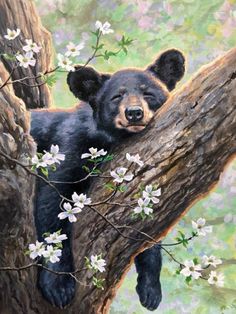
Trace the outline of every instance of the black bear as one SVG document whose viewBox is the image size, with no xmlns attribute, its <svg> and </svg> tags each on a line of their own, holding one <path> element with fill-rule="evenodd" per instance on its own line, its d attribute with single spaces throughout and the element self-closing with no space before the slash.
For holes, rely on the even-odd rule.
<svg viewBox="0 0 236 314">
<path fill-rule="evenodd" d="M 86 175 L 83 166 L 87 162 L 80 157 L 92 147 L 108 150 L 115 144 L 126 138 L 145 129 L 156 111 L 165 103 L 170 91 L 174 89 L 177 83 L 183 76 L 185 69 L 185 59 L 181 52 L 175 49 L 165 51 L 154 62 L 144 70 L 128 68 L 112 74 L 100 74 L 91 67 L 85 67 L 77 66 L 75 71 L 68 74 L 67 82 L 72 93 L 83 102 L 73 111 L 64 111 L 42 110 L 32 112 L 32 118 L 31 133 L 38 146 L 38 152 L 48 151 L 52 144 L 59 144 L 62 152 L 66 155 L 66 159 L 56 172 L 50 173 L 50 179 L 67 182 L 79 180 Z M 67 234 L 68 238 L 64 243 L 60 262 L 54 264 L 48 263 L 48 267 L 54 270 L 69 272 L 74 270 L 73 257 L 71 247 L 72 224 L 67 221 L 56 219 L 61 210 L 59 206 L 60 198 L 55 191 L 42 182 L 38 182 L 35 209 L 35 221 L 39 240 L 43 241 L 42 235 L 47 232 L 52 233 L 61 229 L 63 233 Z M 136 268 L 138 273 L 138 283 L 136 288 L 142 305 L 151 310 L 156 309 L 161 301 L 161 286 L 159 281 L 161 266 L 161 258 L 160 247 L 156 245 L 140 254 L 135 259 Z M 40 270 L 38 278 L 38 284 L 44 297 L 52 304 L 62 308 L 71 302 L 75 293 L 75 280 L 69 276 L 59 276 L 44 270 Z M 86 193 L 91 182 L 88 180 L 76 185 L 64 184 L 57 186 L 61 194 L 70 198 L 73 192 Z"/>
</svg>

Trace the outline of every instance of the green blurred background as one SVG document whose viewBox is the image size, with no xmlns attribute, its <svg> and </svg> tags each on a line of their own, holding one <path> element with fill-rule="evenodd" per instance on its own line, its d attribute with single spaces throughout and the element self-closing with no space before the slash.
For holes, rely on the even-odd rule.
<svg viewBox="0 0 236 314">
<path fill-rule="evenodd" d="M 52 34 L 56 53 L 64 53 L 66 44 L 70 41 L 77 43 L 85 41 L 86 45 L 81 54 L 77 59 L 77 63 L 84 63 L 91 54 L 92 37 L 90 31 L 94 29 L 94 25 L 97 20 L 110 22 L 115 33 L 103 36 L 103 40 L 108 50 L 116 50 L 117 42 L 123 34 L 135 40 L 130 48 L 127 56 L 123 53 L 106 61 L 100 58 L 93 60 L 92 65 L 102 72 L 112 72 L 125 67 L 146 67 L 160 51 L 173 47 L 178 48 L 184 52 L 187 58 L 187 72 L 181 84 L 202 66 L 236 45 L 236 0 L 169 0 L 165 1 L 157 0 L 121 0 L 117 1 L 111 0 L 90 1 L 86 0 L 35 0 L 40 15 L 44 25 Z M 182 261 L 207 254 L 212 254 L 225 260 L 219 270 L 225 274 L 225 288 L 217 288 L 210 286 L 207 282 L 200 280 L 188 285 L 184 282 L 184 277 L 175 273 L 177 266 L 164 255 L 162 276 L 163 300 L 160 306 L 154 313 L 173 314 L 189 313 L 194 314 L 236 313 L 236 208 L 236 164 L 234 161 L 225 171 L 216 189 L 206 198 L 197 203 L 166 238 L 165 242 L 173 242 L 179 229 L 189 235 L 191 231 L 191 219 L 195 220 L 200 217 L 205 217 L 209 225 L 213 225 L 213 233 L 204 238 L 200 237 L 190 243 L 187 249 L 181 246 L 171 250 L 178 259 Z M 150 312 L 140 306 L 138 298 L 135 292 L 136 276 L 133 266 L 119 290 L 110 310 L 111 314 L 142 314 Z M 77 102 L 67 88 L 65 73 L 57 73 L 57 82 L 53 88 L 54 106 L 66 108 L 71 106 Z"/>
</svg>

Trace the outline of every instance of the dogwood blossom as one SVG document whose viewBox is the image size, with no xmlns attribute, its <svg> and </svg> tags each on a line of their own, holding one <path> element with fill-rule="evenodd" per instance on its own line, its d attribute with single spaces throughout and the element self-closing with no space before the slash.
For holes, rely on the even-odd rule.
<svg viewBox="0 0 236 314">
<path fill-rule="evenodd" d="M 35 66 L 36 62 L 36 59 L 34 59 L 31 51 L 29 51 L 23 55 L 21 54 L 16 55 L 16 58 L 19 62 L 19 66 L 26 68 L 28 68 L 30 66 Z"/>
<path fill-rule="evenodd" d="M 63 220 L 64 219 L 68 218 L 68 219 L 72 224 L 72 222 L 76 222 L 77 220 L 76 216 L 74 215 L 81 212 L 82 211 L 81 208 L 78 207 L 74 207 L 72 208 L 71 204 L 67 202 L 66 201 L 63 205 L 63 208 L 66 210 L 58 214 L 59 219 Z"/>
<path fill-rule="evenodd" d="M 91 198 L 87 198 L 86 194 L 81 193 L 79 196 L 75 191 L 72 196 L 72 199 L 75 204 L 75 206 L 77 206 L 82 209 L 85 205 L 87 205 L 91 204 Z"/>
<path fill-rule="evenodd" d="M 146 198 L 144 199 L 140 198 L 139 200 L 138 198 L 138 204 L 139 206 L 135 208 L 134 207 L 134 212 L 135 214 L 139 214 L 139 213 L 143 212 L 147 215 L 151 215 L 149 214 L 153 213 L 153 209 L 149 207 L 148 206 L 150 202 L 150 199 Z"/>
<path fill-rule="evenodd" d="M 36 244 L 29 244 L 30 258 L 35 259 L 37 257 L 43 256 L 42 255 L 45 250 L 44 243 L 42 242 L 36 241 Z"/>
<path fill-rule="evenodd" d="M 73 71 L 71 72 L 75 71 L 74 65 L 73 67 L 72 65 L 72 61 L 67 57 L 59 53 L 57 54 L 58 62 L 58 66 L 67 70 L 68 71 Z"/>
<path fill-rule="evenodd" d="M 115 179 L 113 181 L 118 183 L 122 183 L 124 181 L 130 181 L 132 180 L 134 175 L 132 174 L 127 174 L 125 173 L 129 170 L 126 168 L 122 167 L 118 167 L 116 170 L 112 171 L 110 171 L 111 176 Z"/>
<path fill-rule="evenodd" d="M 32 39 L 26 39 L 25 42 L 26 40 L 26 44 L 27 45 L 23 46 L 23 50 L 27 52 L 31 51 L 35 53 L 39 53 L 39 51 L 40 51 L 42 47 L 37 45 L 37 44 L 32 41 Z"/>
<path fill-rule="evenodd" d="M 224 275 L 222 273 L 218 273 L 218 275 L 216 271 L 211 271 L 211 272 L 209 276 L 208 283 L 214 285 L 218 286 L 219 287 L 223 287 L 224 285 Z"/>
<path fill-rule="evenodd" d="M 20 34 L 21 30 L 18 28 L 15 30 L 10 30 L 8 27 L 7 30 L 7 35 L 4 35 L 5 38 L 9 40 L 13 40 L 14 39 Z"/>
<path fill-rule="evenodd" d="M 55 263 L 60 261 L 59 257 L 62 255 L 62 250 L 60 249 L 56 249 L 51 245 L 47 245 L 47 247 L 45 251 L 43 252 L 43 256 L 48 259 L 51 263 Z"/>
<path fill-rule="evenodd" d="M 151 184 L 146 186 L 144 191 L 143 192 L 143 197 L 146 198 L 150 199 L 154 204 L 160 203 L 158 202 L 160 201 L 157 197 L 161 195 L 161 188 L 160 188 L 156 190 L 154 188 Z"/>
<path fill-rule="evenodd" d="M 89 152 L 91 153 L 85 153 L 81 155 L 81 159 L 88 158 L 95 159 L 101 156 L 105 156 L 107 153 L 108 152 L 103 150 L 105 149 L 102 149 L 98 151 L 98 149 L 96 148 L 91 147 L 90 149 L 89 147 Z"/>
<path fill-rule="evenodd" d="M 60 234 L 59 232 L 55 232 L 51 234 L 45 238 L 45 241 L 50 244 L 51 243 L 55 244 L 60 243 L 64 240 L 68 239 L 67 235 L 65 234 Z"/>
<path fill-rule="evenodd" d="M 103 25 L 100 21 L 96 21 L 95 25 L 96 29 L 99 29 L 103 35 L 111 33 L 112 33 L 114 32 L 115 31 L 110 28 L 111 26 L 112 25 L 108 22 L 106 21 Z"/>
<path fill-rule="evenodd" d="M 204 266 L 206 266 L 213 265 L 211 266 L 216 267 L 218 265 L 222 264 L 222 260 L 217 258 L 216 257 L 212 255 L 209 257 L 205 255 L 202 258 L 202 262 Z"/>
<path fill-rule="evenodd" d="M 126 153 L 126 159 L 131 162 L 133 162 L 137 164 L 141 167 L 145 164 L 143 163 L 145 162 L 141 161 L 139 154 L 133 155 L 128 154 L 130 153 Z"/>
<path fill-rule="evenodd" d="M 186 266 L 179 272 L 182 274 L 186 277 L 192 276 L 191 277 L 194 279 L 198 279 L 201 275 L 200 271 L 202 270 L 201 265 L 197 264 L 196 266 L 193 261 L 189 260 L 187 260 L 184 262 L 184 266 Z"/>
<path fill-rule="evenodd" d="M 100 272 L 104 272 L 105 270 L 106 261 L 99 256 L 97 255 L 92 255 L 90 259 L 91 263 L 91 267 Z"/>
<path fill-rule="evenodd" d="M 192 221 L 192 227 L 197 230 L 198 235 L 200 235 L 204 236 L 208 233 L 211 233 L 212 231 L 212 226 L 205 226 L 206 220 L 203 218 L 199 218 L 197 221 L 197 222 Z"/>
<path fill-rule="evenodd" d="M 50 153 L 46 153 L 40 158 L 36 155 L 31 159 L 32 165 L 34 165 L 37 167 L 35 168 L 43 167 L 47 167 L 48 165 L 52 165 L 53 163 L 52 158 L 51 160 L 51 155 Z"/>
<path fill-rule="evenodd" d="M 66 51 L 65 56 L 70 57 L 70 56 L 73 57 L 80 55 L 80 50 L 82 50 L 84 48 L 85 44 L 84 42 L 79 43 L 81 44 L 76 45 L 72 42 L 71 42 L 66 46 L 67 50 L 67 53 Z"/>
<path fill-rule="evenodd" d="M 59 146 L 57 145 L 51 145 L 50 152 L 50 153 L 52 157 L 53 163 L 59 163 L 60 165 L 60 161 L 64 161 L 65 159 L 65 154 L 59 153 Z"/>
</svg>

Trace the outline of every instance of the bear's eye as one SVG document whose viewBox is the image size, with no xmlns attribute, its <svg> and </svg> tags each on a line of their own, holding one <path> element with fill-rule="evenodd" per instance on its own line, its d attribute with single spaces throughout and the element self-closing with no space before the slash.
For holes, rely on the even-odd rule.
<svg viewBox="0 0 236 314">
<path fill-rule="evenodd" d="M 116 94 L 118 95 L 114 95 L 111 99 L 111 101 L 113 101 L 118 100 L 122 98 L 122 95 L 120 94 Z"/>
<path fill-rule="evenodd" d="M 155 99 L 155 95 L 149 92 L 144 92 L 143 94 L 144 98 L 153 99 Z"/>
</svg>

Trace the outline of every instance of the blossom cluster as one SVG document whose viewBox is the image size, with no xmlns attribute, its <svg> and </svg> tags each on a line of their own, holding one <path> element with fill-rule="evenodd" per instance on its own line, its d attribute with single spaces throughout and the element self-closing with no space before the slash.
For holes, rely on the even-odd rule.
<svg viewBox="0 0 236 314">
<path fill-rule="evenodd" d="M 205 226 L 206 222 L 207 221 L 203 218 L 199 218 L 196 222 L 194 221 L 192 221 L 192 226 L 194 230 L 195 228 L 195 230 L 197 234 L 197 235 L 202 236 L 206 236 L 207 233 L 212 233 L 212 226 Z"/>
<path fill-rule="evenodd" d="M 86 264 L 88 268 L 94 270 L 96 272 L 98 271 L 102 273 L 103 272 L 105 271 L 106 262 L 102 257 L 102 255 L 91 255 L 90 260 L 86 258 Z"/>
<path fill-rule="evenodd" d="M 36 241 L 35 245 L 34 243 L 29 244 L 29 249 L 27 252 L 32 260 L 36 258 L 41 257 L 45 258 L 46 262 L 48 262 L 55 263 L 60 261 L 60 258 L 62 254 L 62 250 L 61 249 L 62 245 L 62 241 L 63 241 L 67 239 L 67 235 L 65 234 L 61 234 L 60 230 L 50 234 L 45 234 L 44 242 L 38 242 L 40 241 Z"/>
<path fill-rule="evenodd" d="M 85 256 L 86 264 L 87 268 L 93 271 L 94 274 L 93 273 L 92 281 L 93 285 L 103 290 L 104 289 L 103 286 L 104 279 L 98 278 L 95 275 L 98 272 L 102 273 L 105 271 L 106 261 L 103 259 L 101 254 L 99 255 L 91 255 L 90 259 L 86 257 Z"/>
<path fill-rule="evenodd" d="M 66 46 L 67 50 L 64 55 L 60 53 L 57 54 L 58 64 L 58 66 L 67 71 L 75 71 L 75 66 L 74 68 L 73 61 L 69 58 L 73 57 L 76 57 L 80 55 L 80 51 L 85 47 L 85 43 L 83 41 L 79 44 L 75 44 L 72 42 L 68 42 L 70 43 Z M 105 22 L 103 25 L 100 21 L 96 21 L 95 26 L 95 27 L 98 31 L 98 32 L 97 36 L 101 34 L 105 35 L 106 34 L 113 33 L 114 31 L 109 27 L 111 26 L 109 22 Z"/>
<path fill-rule="evenodd" d="M 138 199 L 138 206 L 134 208 L 134 213 L 137 214 L 141 214 L 142 217 L 148 216 L 152 214 L 153 212 L 153 204 L 158 204 L 160 200 L 159 199 L 158 197 L 161 195 L 161 188 L 157 189 L 152 185 L 150 184 L 149 186 L 148 184 L 142 192 L 142 197 Z"/>
<path fill-rule="evenodd" d="M 212 255 L 208 257 L 208 256 L 204 255 L 201 260 L 201 264 L 197 263 L 197 261 L 195 260 L 187 260 L 185 261 L 182 269 L 180 272 L 181 274 L 190 279 L 198 279 L 202 277 L 202 271 L 211 266 L 215 268 L 222 263 L 221 259 L 217 258 L 216 257 Z M 219 287 L 223 287 L 224 283 L 224 276 L 222 273 L 218 273 L 215 271 L 211 271 L 208 278 L 208 283 L 212 285 L 215 285 Z"/>
<path fill-rule="evenodd" d="M 36 59 L 34 58 L 34 54 L 38 54 L 40 51 L 42 47 L 37 45 L 36 43 L 31 40 L 33 39 L 25 39 L 26 45 L 25 44 L 22 48 L 24 52 L 22 53 L 17 53 L 16 56 L 16 60 L 17 60 L 20 67 L 28 68 L 28 66 L 35 66 L 36 62 Z M 3 36 L 8 40 L 13 40 L 20 35 L 21 31 L 18 27 L 16 30 L 10 30 L 8 27 L 7 30 L 7 34 Z"/>
<path fill-rule="evenodd" d="M 117 167 L 115 170 L 111 171 L 110 172 L 111 177 L 113 177 L 113 182 L 120 184 L 121 183 L 124 181 L 130 182 L 134 177 L 134 174 L 130 173 L 131 172 L 127 173 L 129 169 L 124 167 Z M 140 168 L 141 167 L 144 165 L 143 161 L 141 160 L 139 154 L 134 155 L 130 155 L 128 152 L 126 155 L 126 159 L 130 162 L 136 164 L 138 164 Z"/>
<path fill-rule="evenodd" d="M 85 194 L 81 193 L 79 196 L 75 191 L 72 195 L 72 200 L 73 202 L 72 206 L 69 202 L 65 202 L 63 205 L 63 209 L 65 209 L 60 213 L 58 214 L 58 218 L 62 220 L 65 219 L 67 219 L 72 223 L 77 221 L 77 217 L 75 215 L 81 212 L 84 207 L 85 206 L 91 204 L 91 198 L 88 198 Z"/>
<path fill-rule="evenodd" d="M 15 57 L 20 67 L 28 68 L 30 66 L 35 66 L 36 62 L 35 55 L 39 53 L 42 47 L 37 45 L 37 43 L 33 42 L 32 39 L 25 39 L 26 45 L 22 47 L 24 53 L 17 53 Z M 59 67 L 68 71 L 75 71 L 75 66 L 74 68 L 73 61 L 69 58 L 76 57 L 80 55 L 80 51 L 85 47 L 85 43 L 83 42 L 76 44 L 70 41 L 67 46 L 66 45 L 67 50 L 64 55 L 60 53 L 57 54 L 58 63 L 58 67 Z M 109 22 L 105 22 L 103 25 L 100 21 L 96 21 L 95 27 L 98 32 L 97 36 L 108 34 L 115 32 L 109 27 L 111 26 Z M 8 41 L 13 40 L 19 36 L 21 31 L 18 27 L 16 30 L 7 28 L 7 32 L 4 36 Z"/>
<path fill-rule="evenodd" d="M 38 153 L 34 156 L 31 159 L 32 170 L 34 170 L 39 169 L 47 178 L 49 173 L 48 168 L 49 168 L 54 171 L 56 170 L 56 164 L 58 164 L 62 163 L 60 162 L 65 160 L 65 154 L 60 153 L 59 150 L 59 146 L 57 145 L 51 145 L 50 150 L 50 152 L 44 150 L 44 154 L 42 153 Z"/>
</svg>

